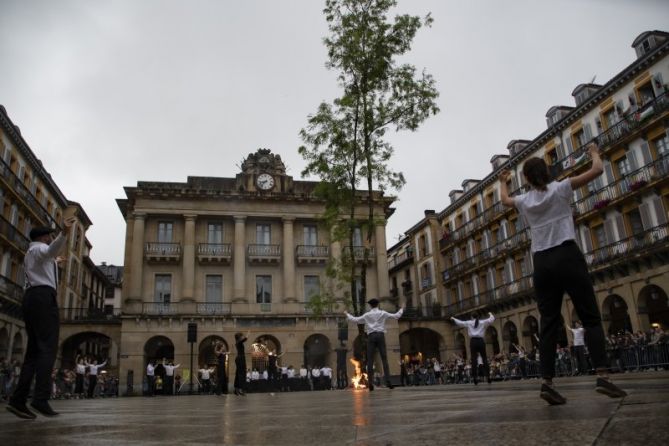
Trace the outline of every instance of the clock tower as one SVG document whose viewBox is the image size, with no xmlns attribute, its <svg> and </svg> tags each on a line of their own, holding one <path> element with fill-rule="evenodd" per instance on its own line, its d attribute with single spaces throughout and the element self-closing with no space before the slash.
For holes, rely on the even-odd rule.
<svg viewBox="0 0 669 446">
<path fill-rule="evenodd" d="M 292 193 L 293 189 L 293 178 L 287 175 L 285 166 L 279 155 L 271 153 L 271 150 L 263 148 L 254 153 L 250 153 L 243 161 L 241 167 L 243 172 L 236 175 L 237 188 L 241 191 L 254 191 L 262 194 L 277 193 Z"/>
</svg>

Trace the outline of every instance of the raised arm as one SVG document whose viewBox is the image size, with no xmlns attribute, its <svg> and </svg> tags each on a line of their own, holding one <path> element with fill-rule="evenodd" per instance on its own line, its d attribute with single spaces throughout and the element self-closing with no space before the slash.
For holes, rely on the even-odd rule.
<svg viewBox="0 0 669 446">
<path fill-rule="evenodd" d="M 355 323 L 359 323 L 364 322 L 364 315 L 356 317 L 357 316 L 353 316 L 347 312 L 343 313 L 346 315 L 348 321 L 354 322 Z"/>
<path fill-rule="evenodd" d="M 101 368 L 102 368 L 107 364 L 107 360 L 106 360 L 101 364 L 100 364 L 96 367 Z"/>
<path fill-rule="evenodd" d="M 603 164 L 599 152 L 598 146 L 592 141 L 588 146 L 589 152 L 592 160 L 592 164 L 589 170 L 577 176 L 570 178 L 571 188 L 575 189 L 585 185 L 595 179 L 603 173 Z"/>
<path fill-rule="evenodd" d="M 395 319 L 399 319 L 402 315 L 404 311 L 405 307 L 403 306 L 395 313 L 388 313 L 388 317 Z"/>
<path fill-rule="evenodd" d="M 507 184 L 507 182 L 511 176 L 511 172 L 507 169 L 503 169 L 499 176 L 500 184 L 500 199 L 503 204 L 508 207 L 515 207 L 515 200 L 511 197 L 509 195 Z"/>
<path fill-rule="evenodd" d="M 484 322 L 488 324 L 492 324 L 493 323 L 495 319 L 494 315 L 490 312 L 489 313 L 489 318 L 482 322 Z"/>
<path fill-rule="evenodd" d="M 461 327 L 466 327 L 467 325 L 465 322 L 458 319 L 454 317 L 449 318 L 458 326 Z"/>
</svg>

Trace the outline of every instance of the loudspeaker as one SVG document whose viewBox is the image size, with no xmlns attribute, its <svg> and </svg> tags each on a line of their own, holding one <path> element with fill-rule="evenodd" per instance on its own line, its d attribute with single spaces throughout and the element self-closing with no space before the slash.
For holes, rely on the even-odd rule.
<svg viewBox="0 0 669 446">
<path fill-rule="evenodd" d="M 338 336 L 338 340 L 343 341 L 347 341 L 348 339 L 348 323 L 346 322 L 341 322 L 339 323 Z"/>
<path fill-rule="evenodd" d="M 197 341 L 197 323 L 192 322 L 188 324 L 187 342 L 192 343 L 196 343 Z"/>
</svg>

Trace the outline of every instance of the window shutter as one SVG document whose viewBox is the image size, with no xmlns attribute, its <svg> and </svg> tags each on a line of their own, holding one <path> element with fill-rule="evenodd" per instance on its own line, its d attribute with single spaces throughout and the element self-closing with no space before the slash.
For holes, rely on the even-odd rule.
<svg viewBox="0 0 669 446">
<path fill-rule="evenodd" d="M 473 257 L 474 255 L 474 240 L 469 239 L 467 243 L 467 254 L 469 258 Z"/>
<path fill-rule="evenodd" d="M 604 172 L 607 179 L 607 184 L 612 184 L 615 180 L 612 167 L 610 161 L 606 160 L 603 163 Z"/>
<path fill-rule="evenodd" d="M 662 80 L 662 75 L 658 71 L 653 77 L 653 83 L 652 81 L 654 91 L 656 97 L 661 96 L 664 92 L 664 88 Z"/>
<path fill-rule="evenodd" d="M 616 102 L 615 107 L 617 117 L 617 121 L 621 120 L 623 117 L 624 107 L 623 102 L 624 101 L 620 100 Z"/>
<path fill-rule="evenodd" d="M 632 172 L 638 169 L 638 165 L 636 155 L 634 151 L 633 150 L 629 150 L 625 153 L 629 161 L 630 167 L 630 168 Z"/>
<path fill-rule="evenodd" d="M 516 173 L 512 173 L 511 180 L 511 187 L 512 191 L 516 191 L 518 188 L 518 180 L 515 174 Z"/>
<path fill-rule="evenodd" d="M 636 109 L 636 100 L 635 95 L 634 93 L 630 93 L 628 96 L 628 99 L 632 108 L 632 109 Z"/>
<path fill-rule="evenodd" d="M 583 198 L 583 194 L 582 189 L 581 187 L 577 188 L 576 188 L 574 192 L 575 192 L 576 196 L 576 201 L 578 201 L 582 199 Z"/>
<path fill-rule="evenodd" d="M 493 194 L 493 199 L 494 203 L 496 203 L 500 201 L 500 193 L 498 189 L 494 189 Z"/>
<path fill-rule="evenodd" d="M 490 230 L 486 229 L 484 232 L 483 236 L 484 238 L 484 248 L 486 249 L 490 248 L 491 244 L 491 237 Z"/>
<path fill-rule="evenodd" d="M 585 142 L 588 142 L 592 140 L 592 134 L 591 127 L 589 123 L 585 123 L 583 127 Z"/>
<path fill-rule="evenodd" d="M 593 245 L 591 235 L 591 231 L 587 228 L 585 228 L 582 233 L 582 238 L 584 245 L 584 251 L 587 252 L 592 252 L 593 250 Z"/>
<path fill-rule="evenodd" d="M 460 264 L 459 263 L 459 251 L 456 247 L 454 250 L 453 248 L 453 253 L 454 265 Z"/>
<path fill-rule="evenodd" d="M 658 225 L 667 225 L 667 213 L 664 208 L 663 203 L 661 198 L 654 198 L 652 201 L 652 205 L 654 209 Z"/>
<path fill-rule="evenodd" d="M 463 300 L 464 296 L 464 284 L 461 282 L 459 282 L 458 285 L 458 300 L 461 301 Z"/>
<path fill-rule="evenodd" d="M 647 142 L 643 142 L 641 145 L 641 155 L 643 163 L 644 166 L 650 164 L 652 161 L 652 157 L 650 151 L 649 146 Z"/>
<path fill-rule="evenodd" d="M 487 276 L 487 285 L 489 290 L 491 290 L 495 288 L 494 272 L 492 269 L 488 269 L 486 276 Z"/>
<path fill-rule="evenodd" d="M 617 229 L 618 235 L 618 239 L 621 240 L 626 238 L 627 236 L 623 219 L 622 215 L 617 215 L 615 218 L 615 224 Z"/>
<path fill-rule="evenodd" d="M 560 152 L 558 152 L 560 155 L 560 159 L 564 158 L 567 155 L 573 153 L 573 147 L 571 139 L 571 135 L 568 135 L 566 139 L 566 154 L 564 153 L 560 154 Z"/>
<path fill-rule="evenodd" d="M 614 226 L 613 222 L 609 219 L 607 219 L 604 223 L 604 231 L 607 243 L 608 244 L 610 244 L 617 240 L 614 236 Z"/>
<path fill-rule="evenodd" d="M 643 203 L 639 205 L 639 211 L 641 216 L 642 224 L 644 228 L 644 230 L 647 230 L 653 227 L 652 221 L 649 210 L 649 207 L 647 203 Z"/>
<path fill-rule="evenodd" d="M 509 259 L 507 262 L 507 268 L 508 272 L 507 274 L 509 282 L 513 282 L 515 274 L 514 273 L 514 263 L 513 259 Z"/>
</svg>

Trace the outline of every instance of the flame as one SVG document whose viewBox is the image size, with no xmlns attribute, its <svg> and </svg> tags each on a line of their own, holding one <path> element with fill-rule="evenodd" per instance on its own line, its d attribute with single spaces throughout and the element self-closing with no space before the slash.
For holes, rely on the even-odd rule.
<svg viewBox="0 0 669 446">
<path fill-rule="evenodd" d="M 352 385 L 356 389 L 363 389 L 367 388 L 368 378 L 367 373 L 363 373 L 361 367 L 361 362 L 351 358 L 350 361 L 354 365 L 355 369 L 355 376 L 351 380 Z"/>
</svg>

